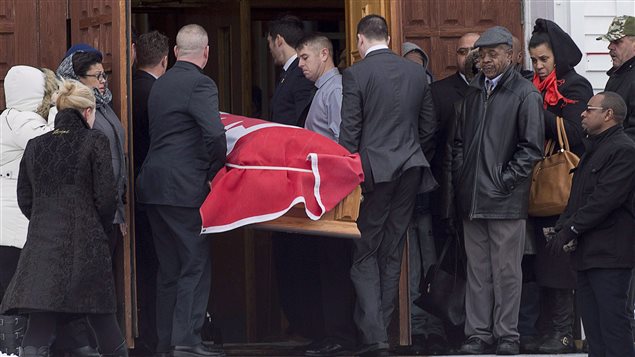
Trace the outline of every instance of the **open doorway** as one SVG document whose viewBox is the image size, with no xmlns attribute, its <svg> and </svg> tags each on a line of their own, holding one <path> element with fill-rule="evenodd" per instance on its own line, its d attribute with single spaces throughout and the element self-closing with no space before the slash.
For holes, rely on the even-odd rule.
<svg viewBox="0 0 635 357">
<path fill-rule="evenodd" d="M 210 44 L 210 58 L 204 72 L 212 78 L 218 86 L 220 110 L 236 114 L 269 119 L 269 104 L 280 69 L 275 67 L 269 53 L 266 36 L 268 22 L 285 13 L 291 13 L 302 19 L 307 32 L 320 32 L 332 40 L 337 63 L 341 57 L 346 59 L 345 8 L 344 0 L 319 1 L 319 5 L 313 2 L 278 0 L 229 1 L 223 0 L 199 1 L 165 1 L 161 0 L 143 1 L 132 1 L 132 13 L 131 24 L 139 34 L 154 30 L 158 30 L 168 36 L 172 48 L 179 28 L 190 23 L 200 24 L 207 30 Z M 212 292 L 209 307 L 213 322 L 213 331 L 208 332 L 215 342 L 233 343 L 278 342 L 289 338 L 285 334 L 287 323 L 279 305 L 276 275 L 271 256 L 271 246 L 270 233 L 245 229 L 240 229 L 228 233 L 214 235 L 211 252 L 213 268 Z M 176 62 L 172 51 L 169 55 L 169 68 Z M 139 324 L 143 325 L 143 311 L 139 311 Z M 142 302 L 137 310 L 144 308 Z"/>
</svg>

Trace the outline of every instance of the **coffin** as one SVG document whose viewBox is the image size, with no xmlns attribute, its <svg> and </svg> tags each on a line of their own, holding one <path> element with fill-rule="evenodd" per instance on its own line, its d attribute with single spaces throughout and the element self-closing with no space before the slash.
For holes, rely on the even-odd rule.
<svg viewBox="0 0 635 357">
<path fill-rule="evenodd" d="M 359 186 L 347 196 L 333 209 L 323 215 L 320 219 L 315 221 L 308 218 L 305 213 L 304 206 L 301 204 L 294 207 L 284 215 L 274 220 L 262 223 L 251 225 L 251 227 L 257 229 L 314 235 L 347 238 L 360 238 L 360 233 L 356 225 L 356 221 L 359 215 L 359 209 L 361 201 L 361 189 Z"/>
</svg>

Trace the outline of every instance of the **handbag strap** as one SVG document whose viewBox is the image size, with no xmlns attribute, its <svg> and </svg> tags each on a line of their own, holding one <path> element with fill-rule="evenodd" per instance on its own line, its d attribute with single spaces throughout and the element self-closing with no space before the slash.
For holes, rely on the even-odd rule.
<svg viewBox="0 0 635 357">
<path fill-rule="evenodd" d="M 557 118 L 556 116 L 557 131 L 558 137 L 558 142 L 560 146 L 560 151 L 570 151 L 570 148 L 568 139 L 566 131 L 564 124 L 564 121 L 562 117 L 558 116 Z"/>
<path fill-rule="evenodd" d="M 452 243 L 453 240 L 458 238 L 456 234 L 451 235 L 453 236 L 447 238 L 442 251 L 434 267 L 434 275 L 436 275 L 439 270 L 449 248 Z"/>
</svg>

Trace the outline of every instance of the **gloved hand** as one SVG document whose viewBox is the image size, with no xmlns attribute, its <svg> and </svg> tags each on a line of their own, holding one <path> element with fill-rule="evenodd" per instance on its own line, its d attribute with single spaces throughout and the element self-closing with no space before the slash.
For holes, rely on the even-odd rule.
<svg viewBox="0 0 635 357">
<path fill-rule="evenodd" d="M 547 242 L 546 246 L 551 254 L 557 256 L 562 254 L 565 252 L 563 248 L 566 244 L 573 240 L 577 240 L 577 234 L 570 229 L 572 228 L 564 228 L 556 233 L 555 237 Z"/>
</svg>

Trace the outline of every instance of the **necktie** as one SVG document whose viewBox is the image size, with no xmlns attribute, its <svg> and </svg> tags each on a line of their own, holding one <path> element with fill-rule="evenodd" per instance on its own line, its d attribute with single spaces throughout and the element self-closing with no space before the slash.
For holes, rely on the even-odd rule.
<svg viewBox="0 0 635 357">
<path fill-rule="evenodd" d="M 494 83 L 490 80 L 486 80 L 485 83 L 486 90 L 487 96 L 488 99 L 491 95 L 493 91 L 494 87 Z"/>
<path fill-rule="evenodd" d="M 287 71 L 283 69 L 280 74 L 279 79 L 279 80 L 278 84 L 282 84 L 284 82 L 286 75 Z"/>
</svg>

